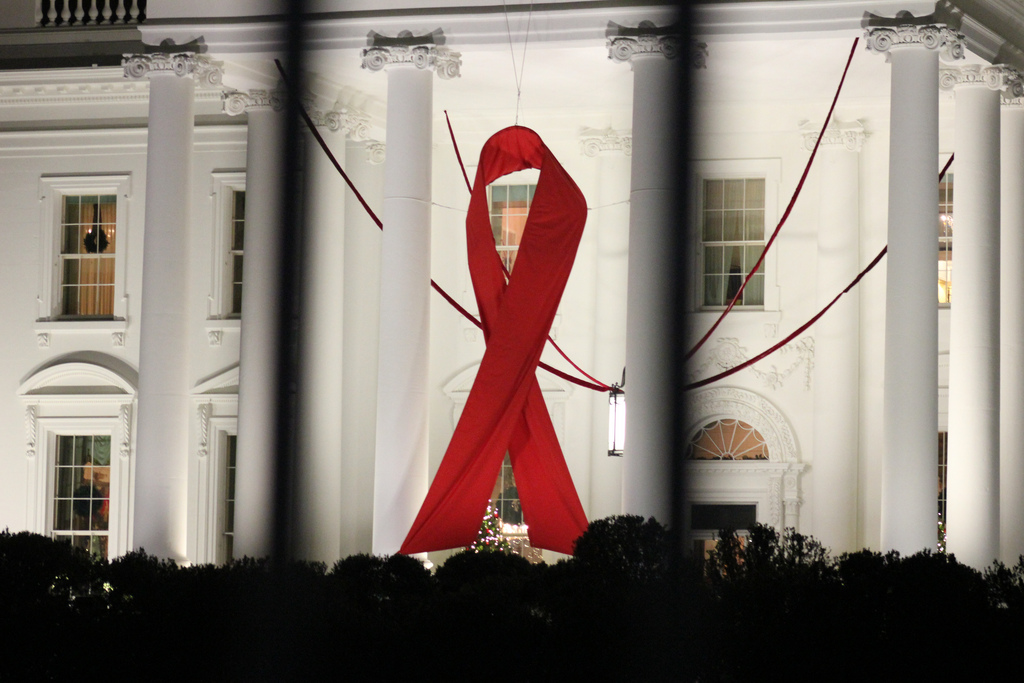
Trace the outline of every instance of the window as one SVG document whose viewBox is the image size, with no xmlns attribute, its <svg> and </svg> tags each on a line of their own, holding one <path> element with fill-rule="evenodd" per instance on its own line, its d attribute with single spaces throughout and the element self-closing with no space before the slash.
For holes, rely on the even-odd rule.
<svg viewBox="0 0 1024 683">
<path fill-rule="evenodd" d="M 765 178 L 734 178 L 712 179 L 703 180 L 701 210 L 702 305 L 706 307 L 726 306 L 732 299 L 764 250 L 765 216 Z M 737 305 L 760 306 L 764 304 L 764 265 L 762 264 L 747 285 Z"/>
<path fill-rule="evenodd" d="M 764 437 L 751 425 L 736 419 L 721 419 L 707 424 L 694 436 L 689 445 L 688 458 L 692 460 L 768 460 L 768 448 Z"/>
<path fill-rule="evenodd" d="M 230 562 L 233 558 L 233 538 L 235 491 L 235 476 L 237 449 L 237 435 L 229 433 L 226 437 L 224 452 L 224 486 L 222 494 L 221 545 L 220 562 Z"/>
<path fill-rule="evenodd" d="M 230 262 L 231 282 L 231 304 L 229 310 L 229 315 L 240 316 L 242 309 L 242 284 L 243 262 L 243 250 L 245 219 L 245 190 L 233 190 L 232 195 L 232 211 L 230 245 L 228 251 L 228 258 Z"/>
<path fill-rule="evenodd" d="M 226 171 L 212 173 L 213 235 L 211 272 L 208 319 L 213 320 L 237 320 L 242 314 L 243 274 L 246 197 L 245 172 Z M 225 327 L 222 322 L 217 329 Z"/>
<path fill-rule="evenodd" d="M 73 317 L 84 316 L 113 317 L 116 250 L 116 195 L 64 195 L 61 230 L 60 275 L 61 282 L 60 303 L 60 315 Z"/>
<path fill-rule="evenodd" d="M 53 539 L 64 540 L 98 558 L 107 559 L 110 524 L 111 441 L 109 435 L 57 435 L 56 440 L 56 452 L 53 499 L 54 503 L 52 529 Z"/>
<path fill-rule="evenodd" d="M 536 184 L 519 184 L 515 185 L 491 185 L 490 190 L 490 216 L 492 229 L 498 253 L 508 272 L 512 270 L 536 188 Z"/>
<path fill-rule="evenodd" d="M 723 530 L 733 530 L 739 535 L 741 547 L 745 545 L 749 530 L 757 521 L 756 516 L 757 508 L 756 504 L 693 504 L 690 509 L 690 532 L 692 556 L 701 562 L 707 560 L 709 552 L 718 546 L 719 532 Z"/>
<path fill-rule="evenodd" d="M 938 432 L 938 491 L 937 502 L 938 512 L 937 549 L 941 552 L 945 552 L 946 544 L 947 479 L 948 445 L 948 432 Z"/>
<path fill-rule="evenodd" d="M 497 512 L 502 524 L 502 535 L 509 541 L 513 553 L 522 556 L 533 564 L 542 561 L 542 555 L 541 550 L 530 545 L 527 526 L 524 522 L 523 513 L 509 455 L 506 454 L 493 490 L 490 502 L 491 507 Z"/>
<path fill-rule="evenodd" d="M 40 196 L 43 208 L 43 226 L 49 237 L 42 240 L 42 263 L 54 264 L 52 270 L 44 270 L 41 282 L 39 319 L 44 320 L 124 320 L 126 314 L 124 253 L 126 242 L 126 199 L 130 192 L 130 175 L 115 176 L 69 177 L 43 177 L 40 181 Z"/>
<path fill-rule="evenodd" d="M 938 303 L 948 305 L 951 301 L 953 232 L 953 194 L 954 180 L 952 172 L 947 172 L 939 186 L 938 255 Z"/>
</svg>

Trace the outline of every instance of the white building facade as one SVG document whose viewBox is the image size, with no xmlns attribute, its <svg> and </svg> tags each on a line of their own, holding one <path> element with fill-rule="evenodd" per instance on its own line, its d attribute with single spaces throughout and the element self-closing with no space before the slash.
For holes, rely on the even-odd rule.
<svg viewBox="0 0 1024 683">
<path fill-rule="evenodd" d="M 356 552 L 396 553 L 442 459 L 484 353 L 483 334 L 431 289 L 430 279 L 475 314 L 464 227 L 468 194 L 446 123 L 449 117 L 470 179 L 486 138 L 513 123 L 535 129 L 585 194 L 589 220 L 550 336 L 583 369 L 609 385 L 626 371 L 627 439 L 623 458 L 608 457 L 608 396 L 539 369 L 540 386 L 584 510 L 590 519 L 627 512 L 668 518 L 669 428 L 676 419 L 686 422 L 686 534 L 697 549 L 719 528 L 760 522 L 813 534 L 835 551 L 935 548 L 943 524 L 949 550 L 976 567 L 1024 554 L 1024 436 L 1016 416 L 1024 399 L 1024 316 L 1012 297 L 1011 278 L 1024 264 L 1024 10 L 997 1 L 948 0 L 710 3 L 696 7 L 692 39 L 679 40 L 674 7 L 625 3 L 534 3 L 533 7 L 438 2 L 436 6 L 326 1 L 310 3 L 302 103 L 329 149 L 385 227 L 382 233 L 308 130 L 302 148 L 305 239 L 296 505 L 300 555 L 329 562 Z M 61 537 L 108 557 L 137 548 L 184 563 L 269 553 L 273 512 L 275 378 L 284 102 L 289 95 L 273 62 L 286 51 L 281 19 L 270 2 L 148 2 L 142 15 L 117 3 L 26 1 L 0 19 L 0 202 L 5 250 L 0 406 L 0 525 Z M 788 337 L 842 291 L 886 244 L 886 258 L 819 320 L 765 359 L 707 386 L 690 390 L 668 381 L 687 349 L 668 348 L 672 267 L 663 247 L 667 234 L 683 234 L 689 259 L 682 305 L 693 345 L 718 318 L 786 213 L 785 224 L 732 310 L 685 366 L 687 383 L 727 370 Z M 511 269 L 538 176 L 526 171 L 494 182 L 489 199 L 498 252 Z M 674 185 L 672 89 L 681 68 L 693 75 L 696 120 L 683 190 Z M 493 499 L 510 525 L 524 523 L 511 473 L 503 469 Z M 861 39 L 796 203 L 788 212 L 856 39 Z M 549 347 L 541 360 L 576 377 L 583 377 Z M 684 417 L 660 409 L 680 393 L 688 406 Z M 671 209 L 680 191 L 688 199 L 685 216 Z M 940 183 L 938 172 L 952 153 L 956 160 Z"/>
</svg>

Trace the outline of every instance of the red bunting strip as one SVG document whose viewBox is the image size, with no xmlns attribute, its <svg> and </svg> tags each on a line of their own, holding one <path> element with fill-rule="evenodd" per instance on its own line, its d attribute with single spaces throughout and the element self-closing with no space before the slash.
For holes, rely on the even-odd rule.
<svg viewBox="0 0 1024 683">
<path fill-rule="evenodd" d="M 726 308 L 707 332 L 685 356 L 683 360 L 687 360 L 702 347 L 736 304 L 748 283 L 761 266 L 767 254 L 793 209 L 800 194 L 836 105 L 860 38 L 855 38 L 840 82 L 819 135 L 792 197 L 782 217 L 767 243 L 755 265 L 750 271 Z"/>
<path fill-rule="evenodd" d="M 686 385 L 683 390 L 689 390 L 702 387 L 734 374 L 748 367 L 770 355 L 787 344 L 812 325 L 820 318 L 845 294 L 854 288 L 865 275 L 872 270 L 887 252 L 887 245 L 881 251 L 855 279 L 828 304 L 806 323 L 782 340 L 757 356 L 729 369 L 711 377 Z M 943 179 L 954 160 L 954 155 L 951 155 L 939 174 L 939 183 Z"/>
<path fill-rule="evenodd" d="M 487 346 L 461 417 L 431 487 L 400 551 L 406 554 L 470 545 L 475 539 L 505 453 L 509 453 L 531 545 L 571 554 L 575 539 L 586 530 L 587 522 L 548 414 L 535 371 L 573 264 L 586 220 L 586 203 L 583 194 L 534 131 L 514 125 L 493 135 L 483 146 L 467 218 L 467 243 L 470 271 Z M 485 188 L 500 176 L 527 168 L 541 170 L 533 202 L 523 233 L 514 272 L 508 280 L 494 246 Z"/>
<path fill-rule="evenodd" d="M 383 230 L 383 224 L 353 183 L 340 164 L 319 132 L 303 106 L 300 104 L 299 111 L 308 128 L 320 146 L 369 216 L 379 229 Z M 579 386 L 599 392 L 609 392 L 611 387 L 597 380 L 581 369 L 551 340 L 552 345 L 569 363 L 593 382 L 581 380 L 541 361 L 538 366 L 552 374 Z M 477 318 L 462 306 L 432 279 L 431 286 L 437 292 L 462 315 L 480 329 L 482 324 Z M 288 88 L 287 78 L 279 61 L 275 59 L 275 63 Z M 461 157 L 456 151 L 457 155 L 461 164 Z M 468 187 L 468 175 L 466 178 Z"/>
</svg>

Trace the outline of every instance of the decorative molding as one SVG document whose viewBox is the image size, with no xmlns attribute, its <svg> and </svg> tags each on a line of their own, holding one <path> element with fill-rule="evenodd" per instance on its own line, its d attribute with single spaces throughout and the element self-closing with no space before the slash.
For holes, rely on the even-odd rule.
<svg viewBox="0 0 1024 683">
<path fill-rule="evenodd" d="M 212 347 L 221 346 L 223 339 L 223 330 L 219 329 L 207 329 L 208 344 Z"/>
<path fill-rule="evenodd" d="M 691 44 L 691 62 L 694 69 L 706 69 L 707 67 L 706 61 L 708 54 L 708 48 L 707 44 L 702 42 L 692 41 Z"/>
<path fill-rule="evenodd" d="M 781 347 L 777 353 L 784 355 L 792 354 L 793 360 L 788 366 L 781 370 L 774 363 L 767 371 L 759 369 L 757 364 L 747 368 L 770 389 L 775 390 L 781 388 L 785 381 L 799 368 L 803 368 L 805 390 L 810 390 L 812 381 L 814 364 L 814 339 L 809 335 Z M 740 345 L 738 338 L 718 338 L 716 346 L 706 353 L 706 359 L 688 375 L 687 382 L 693 382 L 708 374 L 709 369 L 718 372 L 728 370 L 746 361 L 749 357 L 747 349 Z"/>
<path fill-rule="evenodd" d="M 209 453 L 209 435 L 210 419 L 212 412 L 212 403 L 207 402 L 199 404 L 197 410 L 199 421 L 199 447 L 197 452 L 199 459 L 204 459 Z"/>
<path fill-rule="evenodd" d="M 386 144 L 378 141 L 368 140 L 365 146 L 367 158 L 367 162 L 374 165 L 384 163 L 386 156 Z"/>
<path fill-rule="evenodd" d="M 921 47 L 931 50 L 941 50 L 943 56 L 950 61 L 963 59 L 965 47 L 965 36 L 943 25 L 906 23 L 895 26 L 882 26 L 868 28 L 865 33 L 866 46 L 869 51 L 878 54 L 887 54 L 893 49 L 908 47 Z M 912 16 L 908 14 L 909 19 L 913 20 Z"/>
<path fill-rule="evenodd" d="M 833 119 L 825 131 L 820 143 L 820 147 L 842 147 L 850 151 L 860 152 L 864 141 L 868 135 L 859 121 L 847 122 L 839 122 Z M 807 122 L 801 128 L 804 149 L 809 151 L 813 150 L 820 134 L 820 126 Z"/>
<path fill-rule="evenodd" d="M 142 79 L 156 73 L 172 73 L 179 77 L 192 76 L 198 85 L 211 88 L 217 88 L 222 84 L 223 74 L 223 62 L 213 61 L 209 56 L 192 52 L 180 52 L 180 53 L 124 54 L 122 61 L 125 79 Z"/>
<path fill-rule="evenodd" d="M 26 456 L 30 459 L 34 458 L 36 454 L 37 444 L 37 405 L 31 404 L 26 407 L 25 419 L 26 441 Z"/>
<path fill-rule="evenodd" d="M 606 34 L 609 59 L 617 63 L 627 62 L 636 56 L 661 55 L 668 59 L 674 59 L 679 55 L 681 47 L 679 37 L 674 26 L 660 27 L 649 21 L 641 21 L 636 29 L 622 26 L 610 21 Z M 706 68 L 707 44 L 693 42 L 691 58 L 696 68 Z"/>
<path fill-rule="evenodd" d="M 439 44 L 425 43 L 414 45 L 391 44 L 387 45 L 375 44 L 363 49 L 361 55 L 361 67 L 372 71 L 380 71 L 387 67 L 399 65 L 410 65 L 420 69 L 433 69 L 441 79 L 449 80 L 461 76 L 461 54 Z M 408 31 L 401 31 L 398 38 L 413 41 L 418 40 Z M 437 37 L 431 36 L 432 42 Z"/>
<path fill-rule="evenodd" d="M 632 155 L 632 135 L 621 133 L 610 127 L 603 130 L 588 130 L 580 140 L 580 150 L 583 155 L 589 157 L 595 157 L 603 151 L 614 151 L 621 150 L 627 157 Z"/>
<path fill-rule="evenodd" d="M 750 391 L 728 387 L 698 390 L 686 398 L 687 413 L 694 418 L 687 432 L 687 444 L 695 432 L 716 419 L 739 419 L 757 429 L 767 445 L 769 462 L 780 463 L 795 463 L 799 461 L 795 437 L 784 415 L 767 399 Z"/>
<path fill-rule="evenodd" d="M 279 89 L 272 90 L 254 89 L 247 92 L 239 91 L 224 92 L 222 95 L 223 111 L 230 116 L 236 116 L 255 109 L 272 109 L 280 112 L 284 106 L 284 91 Z"/>
<path fill-rule="evenodd" d="M 46 348 L 50 346 L 50 334 L 47 332 L 37 332 L 36 337 L 37 342 L 37 346 L 41 348 Z"/>
<path fill-rule="evenodd" d="M 113 347 L 125 347 L 125 331 L 116 331 L 111 333 L 111 339 Z"/>
<path fill-rule="evenodd" d="M 120 457 L 125 461 L 129 458 L 131 450 L 132 403 L 123 403 L 120 407 L 119 412 L 121 427 Z"/>
<path fill-rule="evenodd" d="M 1003 65 L 987 66 L 976 64 L 971 64 L 958 67 L 944 67 L 940 70 L 939 85 L 942 90 L 952 90 L 959 86 L 984 86 L 991 90 L 1006 91 L 1015 85 L 1020 86 L 1019 74 L 1014 70 Z"/>
</svg>

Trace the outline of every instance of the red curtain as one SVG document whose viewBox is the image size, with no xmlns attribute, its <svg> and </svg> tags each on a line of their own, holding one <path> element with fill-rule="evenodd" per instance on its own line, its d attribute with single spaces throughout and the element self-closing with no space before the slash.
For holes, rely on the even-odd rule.
<svg viewBox="0 0 1024 683">
<path fill-rule="evenodd" d="M 586 202 L 580 190 L 534 131 L 517 125 L 498 132 L 483 146 L 467 218 L 469 265 L 487 347 L 465 407 L 436 476 L 400 552 L 408 554 L 470 545 L 476 537 L 505 453 L 509 453 L 532 546 L 571 554 L 575 541 L 588 525 L 559 445 L 536 376 L 536 368 L 572 266 L 586 220 Z M 528 167 L 541 170 L 534 198 L 520 244 L 514 270 L 507 285 L 490 223 L 486 187 L 499 177 Z"/>
</svg>

